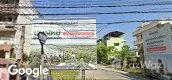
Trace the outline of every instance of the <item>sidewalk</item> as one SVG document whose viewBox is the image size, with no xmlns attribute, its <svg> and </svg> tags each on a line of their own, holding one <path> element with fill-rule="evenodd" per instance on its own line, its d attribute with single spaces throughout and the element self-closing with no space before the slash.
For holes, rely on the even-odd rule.
<svg viewBox="0 0 172 80">
<path fill-rule="evenodd" d="M 97 68 L 102 70 L 109 71 L 116 72 L 124 74 L 130 74 L 127 72 L 123 71 L 112 68 L 108 67 L 109 66 L 98 65 Z"/>
<path fill-rule="evenodd" d="M 141 75 L 132 74 L 128 72 L 123 71 L 112 68 L 109 66 L 98 65 L 98 67 L 96 68 L 106 71 L 111 71 L 109 72 L 119 73 L 127 76 L 130 77 L 130 80 L 150 80 L 150 79 Z"/>
</svg>

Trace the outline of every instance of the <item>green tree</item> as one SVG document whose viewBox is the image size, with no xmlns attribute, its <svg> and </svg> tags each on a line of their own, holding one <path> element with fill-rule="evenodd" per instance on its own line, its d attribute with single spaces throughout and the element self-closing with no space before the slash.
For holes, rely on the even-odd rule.
<svg viewBox="0 0 172 80">
<path fill-rule="evenodd" d="M 106 47 L 103 43 L 99 43 L 97 46 L 97 63 L 106 63 L 108 59 L 107 48 Z"/>
<path fill-rule="evenodd" d="M 29 61 L 29 66 L 32 68 L 38 68 L 40 66 L 41 62 L 41 52 L 40 54 L 41 51 L 36 49 L 31 51 L 28 59 Z"/>
<path fill-rule="evenodd" d="M 124 61 L 128 59 L 127 58 L 134 56 L 133 55 L 130 51 L 130 49 L 128 45 L 125 45 L 121 48 L 123 49 L 119 52 L 118 56 L 121 60 L 121 68 L 125 67 L 124 66 Z"/>
</svg>

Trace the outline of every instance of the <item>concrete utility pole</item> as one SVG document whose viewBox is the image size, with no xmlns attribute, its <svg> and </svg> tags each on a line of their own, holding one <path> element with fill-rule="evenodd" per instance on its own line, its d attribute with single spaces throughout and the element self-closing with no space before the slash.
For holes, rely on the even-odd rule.
<svg viewBox="0 0 172 80">
<path fill-rule="evenodd" d="M 23 61 L 24 50 L 25 40 L 25 26 L 22 26 L 22 30 L 21 39 L 21 58 L 20 67 L 22 65 Z"/>
<path fill-rule="evenodd" d="M 25 39 L 25 26 L 22 26 L 21 34 L 20 41 L 20 50 L 21 58 L 18 64 L 18 67 L 21 67 L 23 62 L 24 49 Z M 17 76 L 16 80 L 20 80 L 20 75 L 18 73 Z"/>
</svg>

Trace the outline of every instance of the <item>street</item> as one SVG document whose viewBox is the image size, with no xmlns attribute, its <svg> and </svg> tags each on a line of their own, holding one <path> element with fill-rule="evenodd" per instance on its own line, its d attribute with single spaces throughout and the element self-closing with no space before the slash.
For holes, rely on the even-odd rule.
<svg viewBox="0 0 172 80">
<path fill-rule="evenodd" d="M 87 70 L 86 73 L 86 78 L 91 79 L 97 79 L 100 80 L 98 79 L 106 80 L 104 79 L 115 80 L 148 80 L 144 78 L 143 77 L 129 74 L 123 74 L 118 72 L 110 71 L 108 71 L 99 69 L 97 70 Z"/>
</svg>

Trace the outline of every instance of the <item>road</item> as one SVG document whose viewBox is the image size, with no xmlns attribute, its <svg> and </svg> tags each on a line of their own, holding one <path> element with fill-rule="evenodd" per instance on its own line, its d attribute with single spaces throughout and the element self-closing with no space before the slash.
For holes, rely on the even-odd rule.
<svg viewBox="0 0 172 80">
<path fill-rule="evenodd" d="M 99 79 L 103 80 L 107 79 L 106 80 L 108 79 L 109 80 L 147 80 L 143 78 L 143 77 L 131 75 L 128 75 L 116 72 L 103 70 L 99 69 L 97 70 L 86 70 L 86 78 L 96 79 L 99 80 Z"/>
</svg>

